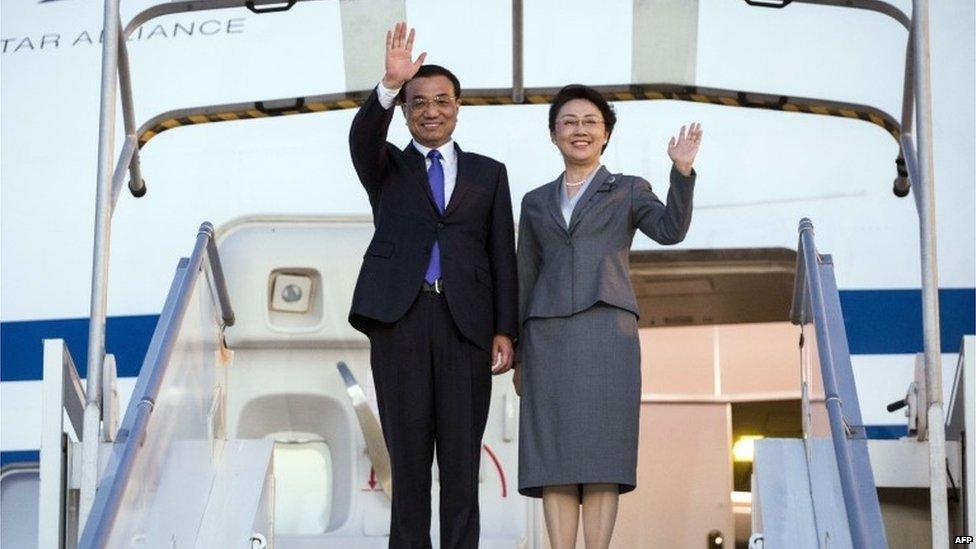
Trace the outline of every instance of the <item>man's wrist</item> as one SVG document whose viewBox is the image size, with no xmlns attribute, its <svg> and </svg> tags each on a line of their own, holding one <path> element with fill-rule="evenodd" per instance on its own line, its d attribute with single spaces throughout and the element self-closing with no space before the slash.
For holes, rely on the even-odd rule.
<svg viewBox="0 0 976 549">
<path fill-rule="evenodd" d="M 397 92 L 403 86 L 404 82 L 393 81 L 388 78 L 384 76 L 380 83 L 386 90 L 393 92 Z"/>
<path fill-rule="evenodd" d="M 690 164 L 679 163 L 675 162 L 674 165 L 675 169 L 684 177 L 690 177 L 694 167 Z"/>
<path fill-rule="evenodd" d="M 396 99 L 400 88 L 388 88 L 382 80 L 377 86 L 376 90 L 380 105 L 385 109 L 389 109 L 395 105 Z"/>
</svg>

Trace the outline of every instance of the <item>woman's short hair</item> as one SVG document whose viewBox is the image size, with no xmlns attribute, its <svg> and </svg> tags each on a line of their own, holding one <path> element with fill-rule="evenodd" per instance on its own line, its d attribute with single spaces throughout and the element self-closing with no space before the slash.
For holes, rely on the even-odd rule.
<svg viewBox="0 0 976 549">
<path fill-rule="evenodd" d="M 461 87 L 458 78 L 449 70 L 439 65 L 431 64 L 425 64 L 420 67 L 415 75 L 400 88 L 397 98 L 398 102 L 403 103 L 406 99 L 406 91 L 410 81 L 419 78 L 438 76 L 444 76 L 451 82 L 454 92 L 455 98 L 460 98 L 461 94 Z"/>
<path fill-rule="evenodd" d="M 554 97 L 549 110 L 549 128 L 551 132 L 555 132 L 556 124 L 556 119 L 560 110 L 566 103 L 575 99 L 584 99 L 594 104 L 601 113 L 608 136 L 612 134 L 616 121 L 616 114 L 613 108 L 605 98 L 598 91 L 591 87 L 579 84 L 570 84 L 559 90 Z M 603 150 L 607 147 L 605 143 Z"/>
</svg>

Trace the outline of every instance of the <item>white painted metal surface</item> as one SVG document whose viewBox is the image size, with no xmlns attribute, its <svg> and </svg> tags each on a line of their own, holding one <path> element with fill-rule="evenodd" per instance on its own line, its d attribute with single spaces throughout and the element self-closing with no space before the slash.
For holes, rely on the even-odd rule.
<svg viewBox="0 0 976 549">
<path fill-rule="evenodd" d="M 966 432 L 966 442 L 967 454 L 965 458 L 966 498 L 966 507 L 967 515 L 966 520 L 967 532 L 976 532 L 976 483 L 974 479 L 976 475 L 976 426 L 968 425 Z M 971 422 L 976 414 L 976 336 L 965 336 L 959 364 L 960 369 L 965 372 L 965 387 L 964 391 L 965 411 L 965 418 Z"/>
<path fill-rule="evenodd" d="M 65 497 L 68 492 L 67 459 L 68 430 L 64 420 L 69 419 L 72 431 L 80 434 L 84 411 L 84 394 L 70 352 L 62 339 L 44 340 L 44 371 L 42 411 L 43 420 L 40 459 L 40 479 L 38 503 L 38 542 L 40 547 L 60 548 L 65 546 Z M 70 540 L 66 546 L 74 546 Z"/>
<path fill-rule="evenodd" d="M 694 86 L 697 73 L 696 60 L 698 49 L 699 0 L 639 0 L 633 2 L 633 14 L 631 55 L 632 61 L 631 82 L 638 83 L 667 82 Z"/>
<path fill-rule="evenodd" d="M 808 449 L 812 458 L 808 464 L 803 440 L 797 439 L 766 439 L 757 441 L 755 448 L 754 483 L 758 501 L 754 499 L 753 514 L 762 514 L 758 522 L 767 546 L 819 549 L 823 547 L 848 548 L 852 546 L 833 445 L 830 439 L 811 439 Z"/>
<path fill-rule="evenodd" d="M 383 42 L 374 39 L 378 36 L 382 36 L 398 22 L 407 20 L 406 0 L 346 0 L 338 3 L 341 20 L 343 57 L 346 85 L 349 90 L 368 89 L 376 84 L 378 75 L 382 75 L 385 51 Z"/>
<path fill-rule="evenodd" d="M 929 450 L 927 441 L 919 441 L 914 438 L 903 438 L 895 440 L 868 440 L 868 449 L 877 488 L 930 488 L 930 479 L 928 468 Z M 946 441 L 947 469 L 954 479 L 961 479 L 960 444 L 954 441 Z M 953 486 L 947 480 L 947 486 Z"/>
<path fill-rule="evenodd" d="M 274 540 L 273 517 L 274 478 L 272 474 L 273 442 L 269 440 L 231 440 L 217 441 L 210 495 L 201 514 L 186 517 L 189 525 L 199 525 L 191 546 L 200 549 L 223 547 L 247 547 L 251 534 L 258 533 L 270 540 Z M 181 492 L 191 488 L 186 484 L 194 480 L 179 468 L 180 459 L 170 460 L 176 468 L 167 472 L 175 478 L 163 485 L 175 491 L 167 497 L 158 497 L 160 507 L 153 510 L 152 515 L 158 517 L 178 517 L 182 515 L 178 507 L 182 504 Z M 189 441 L 180 443 L 175 452 L 190 456 L 199 452 L 209 455 L 212 451 L 209 441 Z M 162 528 L 158 535 L 147 536 L 147 547 L 162 546 L 168 539 L 168 529 Z M 172 521 L 159 521 L 153 524 L 174 525 Z"/>
<path fill-rule="evenodd" d="M 976 336 L 964 336 L 958 359 L 956 374 L 953 378 L 953 388 L 947 401 L 949 405 L 947 412 L 947 438 L 961 444 L 966 452 L 959 467 L 960 471 L 950 469 L 956 484 L 962 486 L 961 520 L 957 523 L 964 525 L 961 531 L 967 533 L 976 532 L 976 486 L 973 482 L 973 475 L 976 475 L 976 433 L 973 425 L 976 408 Z M 949 446 L 947 450 L 947 456 L 950 461 L 960 455 L 960 451 Z"/>
</svg>

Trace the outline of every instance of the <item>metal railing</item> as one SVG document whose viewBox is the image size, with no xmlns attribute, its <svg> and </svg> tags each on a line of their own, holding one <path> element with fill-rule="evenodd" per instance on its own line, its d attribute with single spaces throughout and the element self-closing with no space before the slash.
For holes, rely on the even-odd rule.
<svg viewBox="0 0 976 549">
<path fill-rule="evenodd" d="M 163 310 L 155 330 L 126 414 L 121 425 L 111 457 L 96 491 L 94 502 L 79 543 L 81 549 L 97 549 L 105 546 L 122 502 L 122 496 L 131 476 L 135 459 L 143 442 L 162 382 L 167 371 L 174 346 L 193 294 L 193 290 L 203 270 L 209 265 L 211 279 L 215 287 L 217 302 L 223 326 L 233 326 L 235 319 L 214 238 L 214 227 L 207 221 L 201 225 L 191 257 L 180 260 Z"/>
<path fill-rule="evenodd" d="M 119 6 L 121 0 L 105 0 L 102 23 L 103 32 L 101 64 L 101 85 L 94 235 L 87 361 L 89 376 L 87 381 L 84 418 L 83 465 L 84 470 L 81 489 L 81 516 L 84 521 L 90 509 L 97 477 L 98 446 L 103 400 L 101 376 L 106 355 L 105 344 L 106 334 L 108 279 L 112 217 L 126 179 L 132 196 L 139 197 L 146 194 L 146 185 L 142 175 L 134 107 L 134 97 L 127 44 L 128 37 L 140 25 L 154 18 L 169 14 L 208 9 L 247 8 L 256 13 L 278 11 L 282 2 L 278 0 L 194 0 L 164 3 L 142 11 L 127 25 L 122 24 Z M 125 136 L 122 150 L 115 162 L 116 103 L 120 98 Z M 286 0 L 289 8 L 295 2 Z"/>
<path fill-rule="evenodd" d="M 859 548 L 887 548 L 884 526 L 869 457 L 865 430 L 862 421 L 841 308 L 830 255 L 819 255 L 815 247 L 813 223 L 805 218 L 800 221 L 797 266 L 792 309 L 790 315 L 792 323 L 802 326 L 814 324 L 829 423 L 853 546 Z"/>
</svg>

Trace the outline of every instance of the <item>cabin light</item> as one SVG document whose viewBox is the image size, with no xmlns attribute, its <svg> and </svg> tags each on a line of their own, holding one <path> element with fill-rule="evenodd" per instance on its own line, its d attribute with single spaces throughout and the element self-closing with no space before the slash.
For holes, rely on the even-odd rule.
<svg viewBox="0 0 976 549">
<path fill-rule="evenodd" d="M 282 298 L 285 302 L 289 303 L 293 303 L 299 300 L 303 296 L 303 292 L 301 288 L 294 284 L 287 284 L 282 291 Z"/>
<path fill-rule="evenodd" d="M 312 277 L 305 275 L 277 274 L 273 276 L 271 309 L 275 311 L 305 313 L 309 311 L 311 303 L 310 297 L 312 286 Z"/>
<path fill-rule="evenodd" d="M 733 445 L 732 451 L 733 457 L 735 462 L 752 462 L 754 458 L 754 441 L 765 438 L 760 435 L 745 435 L 738 438 Z"/>
</svg>

